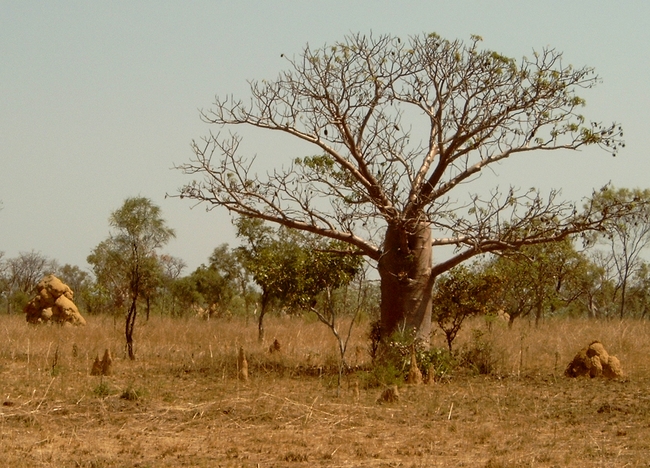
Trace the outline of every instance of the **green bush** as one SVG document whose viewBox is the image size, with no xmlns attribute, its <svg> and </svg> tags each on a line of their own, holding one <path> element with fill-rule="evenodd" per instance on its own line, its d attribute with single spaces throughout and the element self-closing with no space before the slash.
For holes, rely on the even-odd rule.
<svg viewBox="0 0 650 468">
<path fill-rule="evenodd" d="M 93 392 L 96 396 L 100 398 L 104 398 L 110 395 L 112 390 L 108 383 L 107 383 L 102 380 L 98 386 L 93 390 Z"/>
<path fill-rule="evenodd" d="M 410 367 L 412 349 L 414 344 L 413 335 L 410 331 L 395 332 L 388 341 L 381 341 L 380 323 L 377 321 L 372 323 L 368 336 L 369 342 L 369 352 L 373 360 L 373 368 L 367 377 L 369 386 L 378 386 L 404 383 Z M 437 378 L 450 374 L 457 365 L 456 359 L 447 349 L 435 348 L 425 349 L 416 342 L 415 346 L 416 360 L 421 371 L 425 376 L 432 367 Z"/>
<path fill-rule="evenodd" d="M 425 374 L 432 366 L 435 373 L 435 378 L 438 379 L 449 375 L 457 366 L 457 362 L 455 358 L 447 349 L 441 348 L 430 348 L 432 349 L 416 351 L 416 356 L 420 370 Z"/>
<path fill-rule="evenodd" d="M 497 367 L 497 359 L 493 343 L 485 336 L 485 332 L 479 329 L 475 329 L 472 333 L 472 338 L 469 344 L 462 348 L 460 354 L 460 365 L 467 368 L 473 372 L 480 375 L 486 375 L 495 374 Z"/>
<path fill-rule="evenodd" d="M 136 401 L 141 399 L 146 396 L 146 390 L 142 389 L 136 389 L 130 385 L 121 393 L 120 398 L 125 400 L 132 401 Z"/>
<path fill-rule="evenodd" d="M 398 368 L 390 361 L 376 362 L 369 371 L 361 372 L 359 375 L 361 386 L 366 389 L 375 388 L 393 385 L 400 385 L 404 383 L 404 374 L 403 370 Z"/>
</svg>

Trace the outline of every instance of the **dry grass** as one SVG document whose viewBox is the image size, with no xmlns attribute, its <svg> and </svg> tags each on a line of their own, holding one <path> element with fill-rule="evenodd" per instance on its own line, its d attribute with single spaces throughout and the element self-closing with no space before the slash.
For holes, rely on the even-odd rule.
<svg viewBox="0 0 650 468">
<path fill-rule="evenodd" d="M 136 325 L 136 362 L 129 362 L 124 352 L 123 323 L 90 316 L 86 328 L 29 327 L 22 317 L 0 315 L 0 458 L 3 466 L 116 466 L 230 466 L 234 467 L 303 466 L 422 466 L 537 467 L 646 466 L 650 449 L 650 372 L 647 355 L 650 343 L 650 325 L 645 322 L 549 321 L 536 328 L 523 321 L 511 329 L 495 325 L 489 332 L 482 321 L 470 322 L 456 342 L 459 349 L 471 345 L 472 329 L 485 330 L 482 339 L 493 346 L 496 366 L 494 374 L 488 377 L 461 373 L 434 385 L 402 386 L 398 403 L 376 403 L 383 389 L 359 387 L 360 371 L 347 377 L 342 397 L 336 398 L 336 343 L 324 326 L 298 319 L 269 317 L 267 328 L 268 343 L 258 344 L 254 322 L 155 319 Z M 621 361 L 627 379 L 619 381 L 568 379 L 561 374 L 576 352 L 596 338 Z M 360 367 L 368 363 L 364 326 L 357 327 L 350 346 L 349 362 Z M 94 359 L 107 348 L 113 355 L 113 376 L 89 376 Z M 238 380 L 237 357 L 242 346 L 248 359 L 249 382 Z M 270 354 L 268 348 L 275 338 L 283 345 L 280 352 Z"/>
</svg>

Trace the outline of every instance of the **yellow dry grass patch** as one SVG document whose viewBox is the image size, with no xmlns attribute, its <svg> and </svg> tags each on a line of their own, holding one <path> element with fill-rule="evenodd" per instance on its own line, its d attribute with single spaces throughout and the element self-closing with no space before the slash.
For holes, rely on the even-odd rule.
<svg viewBox="0 0 650 468">
<path fill-rule="evenodd" d="M 498 351 L 498 375 L 489 377 L 460 374 L 432 385 L 401 386 L 398 401 L 376 404 L 383 389 L 359 386 L 356 374 L 345 379 L 342 397 L 336 398 L 336 343 L 324 326 L 303 320 L 269 317 L 266 334 L 282 343 L 282 353 L 269 353 L 269 343 L 258 344 L 255 325 L 242 320 L 220 321 L 153 319 L 136 325 L 136 362 L 132 362 L 124 355 L 123 322 L 90 316 L 86 328 L 34 327 L 25 325 L 23 316 L 0 316 L 0 456 L 4 466 L 164 466 L 291 466 L 464 466 L 497 467 L 542 466 L 643 466 L 650 451 L 650 374 L 646 357 L 650 341 L 650 326 L 644 322 L 549 321 L 536 328 L 523 321 L 512 328 L 496 327 L 486 336 Z M 595 339 L 600 340 L 625 368 L 627 378 L 620 381 L 563 378 L 564 368 L 579 349 Z M 348 357 L 352 365 L 368 365 L 364 324 L 356 329 Z M 89 376 L 94 358 L 109 349 L 113 358 L 113 376 Z M 244 348 L 249 377 L 246 383 L 238 378 L 239 349 Z M 470 342 L 472 328 L 485 326 L 479 320 L 469 324 L 458 339 L 459 348 Z"/>
</svg>

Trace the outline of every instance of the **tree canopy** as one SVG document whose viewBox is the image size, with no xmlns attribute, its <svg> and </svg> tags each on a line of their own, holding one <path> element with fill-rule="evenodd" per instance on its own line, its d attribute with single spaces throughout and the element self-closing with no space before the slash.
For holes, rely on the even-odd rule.
<svg viewBox="0 0 650 468">
<path fill-rule="evenodd" d="M 236 221 L 239 236 L 247 242 L 237 250 L 244 267 L 250 274 L 262 291 L 258 328 L 260 341 L 264 336 L 263 319 L 270 301 L 277 301 L 283 307 L 307 309 L 311 307 L 320 293 L 328 289 L 333 290 L 350 283 L 361 268 L 361 257 L 342 254 L 340 243 L 332 242 L 282 227 L 276 230 L 265 225 L 261 220 L 252 218 L 241 218 Z"/>
<path fill-rule="evenodd" d="M 217 132 L 193 144 L 194 157 L 179 168 L 198 178 L 181 188 L 179 196 L 222 207 L 244 216 L 257 218 L 334 239 L 376 261 L 382 281 L 382 330 L 389 335 L 402 322 L 417 329 L 419 337 L 426 340 L 431 329 L 431 289 L 436 276 L 477 255 L 565 239 L 572 234 L 603 229 L 604 222 L 627 210 L 627 202 L 613 199 L 606 210 L 561 200 L 558 190 L 545 195 L 534 189 L 495 188 L 487 194 L 468 194 L 460 189 L 485 169 L 519 154 L 579 149 L 594 144 L 615 155 L 623 145 L 620 125 L 588 121 L 581 113 L 585 101 L 578 93 L 599 83 L 593 68 L 567 65 L 557 50 L 547 47 L 519 61 L 480 47 L 481 37 L 473 36 L 468 42 L 446 40 L 435 34 L 414 36 L 406 40 L 391 35 L 371 36 L 356 34 L 332 45 L 314 49 L 308 46 L 296 58 L 286 57 L 288 68 L 275 79 L 250 82 L 250 101 L 231 97 L 217 98 L 213 108 L 202 113 L 203 120 L 220 128 L 243 126 L 284 133 L 312 146 L 312 154 L 296 155 L 291 162 L 266 173 L 257 172 L 256 159 L 240 153 L 241 136 Z M 447 259 L 432 266 L 432 246 L 454 245 L 454 253 Z"/>
</svg>

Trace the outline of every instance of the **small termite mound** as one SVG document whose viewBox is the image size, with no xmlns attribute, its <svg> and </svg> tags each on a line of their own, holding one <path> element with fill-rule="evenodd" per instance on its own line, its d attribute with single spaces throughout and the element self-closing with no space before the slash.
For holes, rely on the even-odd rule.
<svg viewBox="0 0 650 468">
<path fill-rule="evenodd" d="M 97 355 L 96 357 L 91 370 L 90 375 L 97 376 L 108 376 L 112 375 L 113 371 L 113 366 L 112 368 L 113 361 L 112 356 L 109 350 L 110 349 L 106 349 L 101 361 Z"/>
<path fill-rule="evenodd" d="M 376 403 L 394 403 L 399 401 L 400 396 L 399 391 L 397 385 L 393 385 L 386 388 L 382 393 L 378 399 Z"/>
<path fill-rule="evenodd" d="M 423 377 L 417 363 L 417 359 L 415 347 L 415 343 L 411 347 L 411 358 L 409 371 L 407 379 L 407 383 L 414 385 L 420 385 L 423 381 Z"/>
<path fill-rule="evenodd" d="M 273 342 L 269 347 L 269 353 L 273 354 L 273 353 L 282 351 L 281 350 L 281 346 L 280 342 L 279 342 L 276 337 Z"/>
<path fill-rule="evenodd" d="M 248 372 L 248 364 L 245 353 L 244 349 L 241 345 L 239 349 L 238 360 L 238 378 L 243 382 L 247 382 L 249 377 Z"/>
</svg>

